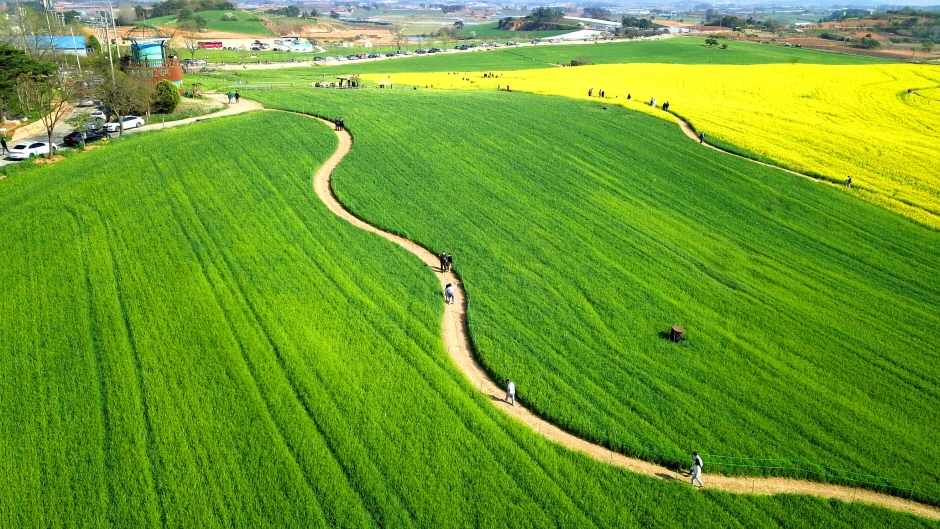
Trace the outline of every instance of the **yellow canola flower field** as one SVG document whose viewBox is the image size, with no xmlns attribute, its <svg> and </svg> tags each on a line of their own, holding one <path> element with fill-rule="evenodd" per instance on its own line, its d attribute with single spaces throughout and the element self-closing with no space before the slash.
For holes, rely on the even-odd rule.
<svg viewBox="0 0 940 529">
<path fill-rule="evenodd" d="M 935 229 L 940 229 L 940 83 L 940 67 L 898 64 L 849 66 L 786 64 L 754 65 L 708 65 L 618 64 L 501 72 L 497 78 L 484 77 L 482 72 L 420 73 L 362 76 L 375 81 L 386 78 L 399 85 L 432 85 L 438 88 L 505 90 L 507 85 L 517 91 L 596 100 L 599 90 L 605 90 L 604 105 L 617 104 L 674 121 L 675 117 L 649 106 L 650 99 L 656 97 L 658 107 L 668 100 L 671 111 L 685 119 L 697 130 L 781 166 L 841 183 L 851 174 L 855 194 Z M 586 94 L 593 87 L 594 98 Z"/>
</svg>

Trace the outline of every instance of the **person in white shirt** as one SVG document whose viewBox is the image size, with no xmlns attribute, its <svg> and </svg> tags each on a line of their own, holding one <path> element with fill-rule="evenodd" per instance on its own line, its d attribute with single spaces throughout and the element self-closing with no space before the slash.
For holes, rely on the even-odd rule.
<svg viewBox="0 0 940 529">
<path fill-rule="evenodd" d="M 507 379 L 507 393 L 504 401 L 509 402 L 514 406 L 515 402 L 515 385 L 513 381 Z"/>
<path fill-rule="evenodd" d="M 692 452 L 693 458 L 693 465 L 690 472 L 691 478 L 691 483 L 694 487 L 697 480 L 700 487 L 704 486 L 700 478 L 703 462 L 700 456 L 696 452 Z"/>
<path fill-rule="evenodd" d="M 445 293 L 445 302 L 448 304 L 453 304 L 455 300 L 455 288 L 452 283 L 448 283 L 445 288 L 444 295 Z"/>
</svg>

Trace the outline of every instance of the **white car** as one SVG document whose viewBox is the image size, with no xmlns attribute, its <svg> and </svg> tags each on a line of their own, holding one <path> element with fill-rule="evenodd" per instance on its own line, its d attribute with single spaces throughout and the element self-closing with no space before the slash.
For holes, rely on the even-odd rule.
<svg viewBox="0 0 940 529">
<path fill-rule="evenodd" d="M 144 119 L 136 116 L 125 116 L 122 121 L 124 130 L 126 130 L 140 127 L 145 124 Z M 121 129 L 120 123 L 117 119 L 113 119 L 104 125 L 104 128 L 109 132 L 117 132 Z"/>
<path fill-rule="evenodd" d="M 91 112 L 89 116 L 91 119 L 96 120 L 100 120 L 105 121 L 107 118 L 103 111 L 99 110 L 94 110 L 96 111 Z"/>
<path fill-rule="evenodd" d="M 10 150 L 9 159 L 21 160 L 40 155 L 48 154 L 50 144 L 46 142 L 24 142 L 13 146 Z M 57 144 L 51 144 L 54 153 L 57 149 Z"/>
</svg>

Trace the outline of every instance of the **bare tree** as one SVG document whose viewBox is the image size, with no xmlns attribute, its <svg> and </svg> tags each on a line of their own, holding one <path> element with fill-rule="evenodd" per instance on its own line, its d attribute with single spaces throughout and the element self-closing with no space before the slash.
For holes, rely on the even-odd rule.
<svg viewBox="0 0 940 529">
<path fill-rule="evenodd" d="M 71 80 L 59 74 L 44 76 L 33 74 L 23 74 L 17 78 L 17 93 L 21 109 L 32 115 L 39 115 L 40 119 L 46 130 L 48 142 L 50 146 L 48 156 L 49 160 L 54 155 L 51 147 L 53 130 L 71 112 L 74 102 L 86 94 L 82 84 Z"/>
<path fill-rule="evenodd" d="M 120 130 L 119 136 L 124 134 L 123 118 L 135 112 L 141 112 L 148 108 L 151 89 L 144 81 L 135 79 L 122 72 L 115 72 L 114 80 L 106 78 L 98 89 L 99 97 L 115 116 L 119 122 Z"/>
<path fill-rule="evenodd" d="M 398 49 L 401 50 L 403 45 L 407 40 L 407 37 L 404 35 L 403 28 L 397 26 L 394 30 L 394 41 Z"/>
<path fill-rule="evenodd" d="M 198 24 L 195 20 L 190 19 L 179 22 L 178 29 L 182 32 L 182 38 L 185 49 L 189 51 L 192 59 L 194 59 L 196 51 L 199 49 L 199 31 Z"/>
</svg>

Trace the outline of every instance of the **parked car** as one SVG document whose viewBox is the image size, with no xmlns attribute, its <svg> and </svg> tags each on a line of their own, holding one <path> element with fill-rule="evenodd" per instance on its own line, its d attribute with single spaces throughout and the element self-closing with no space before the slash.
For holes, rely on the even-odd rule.
<svg viewBox="0 0 940 529">
<path fill-rule="evenodd" d="M 408 53 L 407 51 L 403 50 L 397 50 L 399 51 L 395 52 L 395 55 L 407 55 Z"/>
<path fill-rule="evenodd" d="M 106 121 L 107 117 L 105 113 L 101 110 L 100 109 L 96 109 L 90 113 L 89 117 L 94 120 L 99 120 Z"/>
<path fill-rule="evenodd" d="M 376 58 L 380 58 L 382 56 L 376 53 L 374 53 L 368 55 L 368 58 L 372 58 L 372 59 Z"/>
<path fill-rule="evenodd" d="M 31 157 L 50 153 L 49 152 L 50 144 L 46 142 L 24 142 L 13 146 L 10 150 L 9 158 L 16 160 L 23 160 Z M 58 149 L 57 145 L 53 143 L 51 145 L 53 153 Z"/>
<path fill-rule="evenodd" d="M 125 116 L 123 119 L 123 128 L 126 130 L 140 127 L 145 124 L 144 119 L 136 116 Z M 121 127 L 119 119 L 114 119 L 105 124 L 104 128 L 109 132 L 118 132 Z"/>
<path fill-rule="evenodd" d="M 441 51 L 439 48 L 433 47 L 428 50 L 428 53 L 437 53 Z"/>
<path fill-rule="evenodd" d="M 397 55 L 394 53 L 387 53 L 386 52 L 385 57 L 394 57 Z"/>
<path fill-rule="evenodd" d="M 508 41 L 506 45 L 509 46 L 517 46 L 518 44 L 517 42 L 513 41 Z"/>
<path fill-rule="evenodd" d="M 98 107 L 102 105 L 103 104 L 101 100 L 84 100 L 77 104 L 76 106 L 81 107 Z"/>
<path fill-rule="evenodd" d="M 423 49 L 419 49 L 414 52 L 420 55 L 427 54 L 427 51 Z"/>
<path fill-rule="evenodd" d="M 80 145 L 83 141 L 83 139 L 85 144 L 93 142 L 106 138 L 110 138 L 110 134 L 105 129 L 99 129 L 95 130 L 88 130 L 84 132 L 76 130 L 66 135 L 63 141 L 64 146 L 73 147 Z"/>
</svg>

